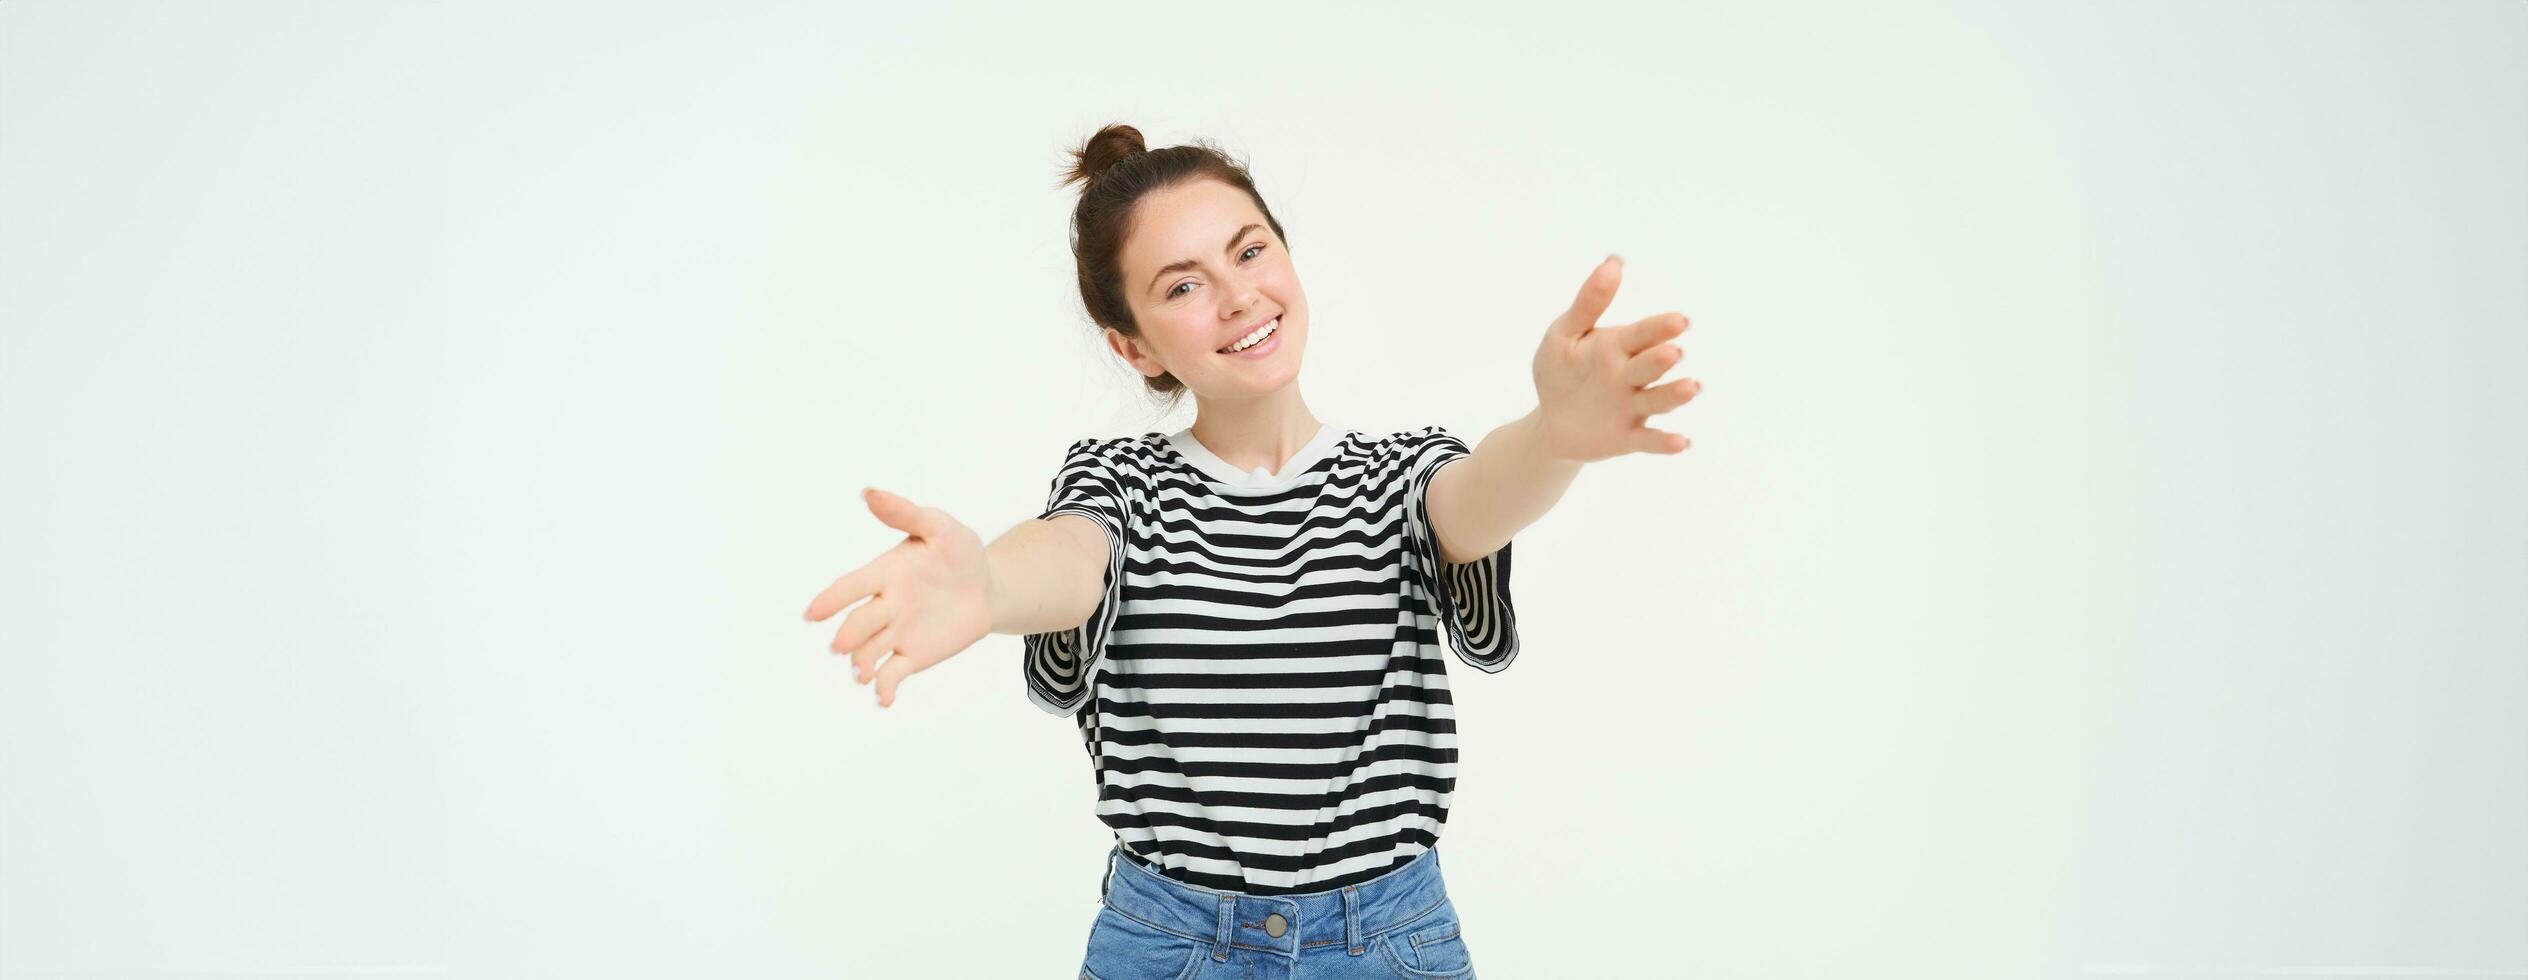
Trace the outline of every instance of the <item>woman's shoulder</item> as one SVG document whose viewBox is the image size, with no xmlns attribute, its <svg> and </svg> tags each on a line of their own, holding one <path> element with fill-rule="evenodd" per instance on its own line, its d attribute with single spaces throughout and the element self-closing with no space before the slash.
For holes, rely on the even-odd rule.
<svg viewBox="0 0 2528 980">
<path fill-rule="evenodd" d="M 1371 430 L 1355 430 L 1354 442 L 1362 454 L 1375 458 L 1412 455 L 1425 451 L 1435 445 L 1444 445 L 1457 441 L 1457 437 L 1442 424 L 1431 424 L 1422 426 L 1389 431 Z"/>
<path fill-rule="evenodd" d="M 1063 455 L 1066 467 L 1086 463 L 1099 463 L 1113 468 L 1141 471 L 1156 465 L 1153 458 L 1164 445 L 1166 436 L 1162 433 L 1149 432 L 1137 435 L 1095 436 L 1078 439 L 1067 446 Z"/>
</svg>

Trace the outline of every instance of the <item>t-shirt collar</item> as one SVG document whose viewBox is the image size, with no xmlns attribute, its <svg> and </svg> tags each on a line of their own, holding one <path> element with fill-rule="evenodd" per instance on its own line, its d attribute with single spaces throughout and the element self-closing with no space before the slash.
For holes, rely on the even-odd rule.
<svg viewBox="0 0 2528 980">
<path fill-rule="evenodd" d="M 1250 488 L 1267 488 L 1287 483 L 1332 452 L 1344 432 L 1338 425 L 1321 420 L 1320 428 L 1310 441 L 1285 462 L 1279 473 L 1268 473 L 1260 467 L 1251 471 L 1242 471 L 1215 454 L 1194 437 L 1190 426 L 1168 435 L 1169 443 L 1191 463 L 1213 479 L 1229 485 Z"/>
</svg>

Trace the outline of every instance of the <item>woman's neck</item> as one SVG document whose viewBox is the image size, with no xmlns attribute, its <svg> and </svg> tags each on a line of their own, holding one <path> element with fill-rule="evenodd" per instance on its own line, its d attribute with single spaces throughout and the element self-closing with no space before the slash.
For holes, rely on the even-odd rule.
<svg viewBox="0 0 2528 980">
<path fill-rule="evenodd" d="M 1265 397 L 1239 402 L 1197 400 L 1197 417 L 1191 427 L 1193 436 L 1219 458 L 1243 471 L 1263 470 L 1274 474 L 1316 436 L 1322 423 L 1310 412 L 1294 383 Z"/>
</svg>

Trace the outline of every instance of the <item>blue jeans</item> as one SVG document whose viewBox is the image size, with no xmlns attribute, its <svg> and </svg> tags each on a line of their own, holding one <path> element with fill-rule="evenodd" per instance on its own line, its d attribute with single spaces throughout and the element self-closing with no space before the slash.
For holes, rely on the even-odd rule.
<svg viewBox="0 0 2528 980">
<path fill-rule="evenodd" d="M 1375 878 L 1350 886 L 1316 892 L 1262 896 L 1201 888 L 1161 876 L 1118 845 L 1110 851 L 1100 907 L 1091 930 L 1080 980 L 1350 980 L 1354 978 L 1468 980 L 1475 976 L 1458 917 L 1446 893 L 1435 847 Z"/>
</svg>

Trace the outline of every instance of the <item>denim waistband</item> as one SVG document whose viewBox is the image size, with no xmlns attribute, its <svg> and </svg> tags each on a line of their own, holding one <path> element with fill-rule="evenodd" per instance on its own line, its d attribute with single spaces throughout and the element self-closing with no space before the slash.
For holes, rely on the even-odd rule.
<svg viewBox="0 0 2528 980">
<path fill-rule="evenodd" d="M 1338 945 L 1354 956 L 1366 953 L 1371 937 L 1408 925 L 1439 908 L 1447 898 L 1434 844 L 1408 862 L 1367 881 L 1324 891 L 1263 896 L 1209 889 L 1163 877 L 1117 843 L 1110 851 L 1101 900 L 1107 907 L 1161 930 L 1212 945 L 1212 959 L 1226 962 L 1231 948 L 1276 952 L 1295 957 L 1303 949 Z M 1273 937 L 1268 917 L 1279 914 L 1283 934 Z"/>
</svg>

